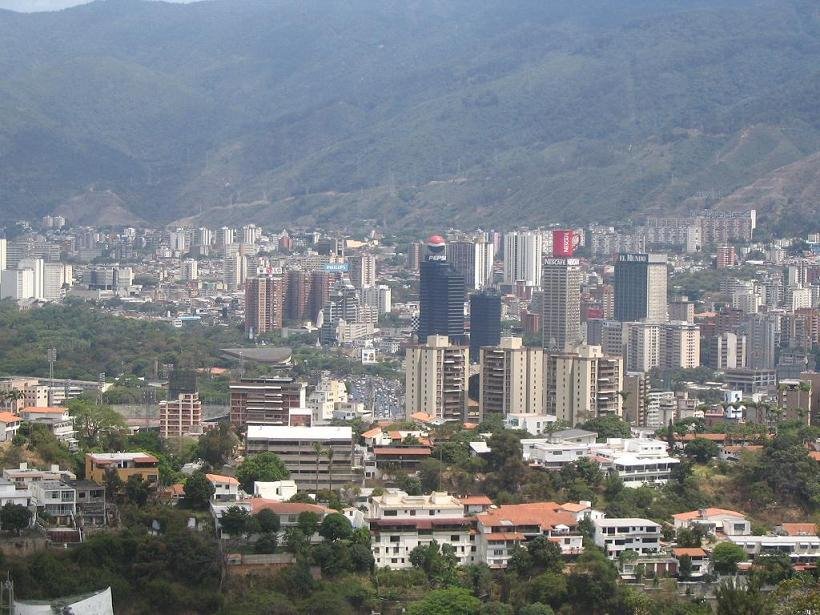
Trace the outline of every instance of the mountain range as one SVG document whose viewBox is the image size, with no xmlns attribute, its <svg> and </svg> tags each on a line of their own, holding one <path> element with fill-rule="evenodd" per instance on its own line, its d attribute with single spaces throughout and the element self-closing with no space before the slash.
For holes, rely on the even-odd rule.
<svg viewBox="0 0 820 615">
<path fill-rule="evenodd" d="M 106 0 L 52 13 L 0 13 L 0 224 L 51 212 L 64 213 L 73 223 L 144 224 L 256 222 L 268 226 L 299 224 L 354 226 L 364 223 L 406 228 L 623 221 L 651 213 L 758 206 L 762 221 L 788 233 L 820 217 L 820 8 L 815 0 L 248 0 L 215 0 L 182 5 L 136 0 Z"/>
</svg>

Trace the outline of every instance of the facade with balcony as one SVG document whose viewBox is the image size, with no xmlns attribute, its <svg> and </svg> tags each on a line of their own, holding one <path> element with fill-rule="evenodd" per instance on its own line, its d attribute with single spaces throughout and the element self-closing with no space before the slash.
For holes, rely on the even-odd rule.
<svg viewBox="0 0 820 615">
<path fill-rule="evenodd" d="M 609 559 L 617 559 L 622 552 L 629 550 L 634 551 L 640 556 L 658 553 L 660 549 L 661 525 L 648 519 L 636 518 L 618 518 L 608 519 L 602 518 L 593 521 L 595 529 L 594 540 L 595 544 L 603 549 Z"/>
<path fill-rule="evenodd" d="M 61 481 L 46 480 L 32 483 L 31 490 L 33 499 L 39 513 L 44 513 L 60 525 L 72 523 L 77 511 L 77 491 L 70 485 Z"/>
</svg>

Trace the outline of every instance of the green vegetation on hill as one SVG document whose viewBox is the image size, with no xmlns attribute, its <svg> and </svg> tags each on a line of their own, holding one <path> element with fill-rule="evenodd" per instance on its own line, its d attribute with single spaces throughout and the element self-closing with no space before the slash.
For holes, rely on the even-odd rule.
<svg viewBox="0 0 820 615">
<path fill-rule="evenodd" d="M 532 221 L 621 220 L 644 211 L 707 206 L 786 165 L 801 165 L 820 149 L 818 15 L 811 0 L 701 0 L 510 2 L 499 0 L 314 2 L 306 3 L 224 0 L 186 5 L 124 0 L 94 3 L 59 13 L 24 15 L 0 11 L 0 146 L 4 220 L 58 208 L 76 222 L 111 222 L 129 217 L 163 222 L 204 212 L 203 221 L 216 224 L 227 221 L 347 223 L 367 217 L 386 224 L 418 228 L 443 222 L 509 224 L 509 212 Z M 807 190 L 784 189 L 777 224 L 786 229 L 789 211 L 817 212 L 816 181 Z M 790 184 L 801 181 L 799 171 L 781 175 Z"/>
</svg>

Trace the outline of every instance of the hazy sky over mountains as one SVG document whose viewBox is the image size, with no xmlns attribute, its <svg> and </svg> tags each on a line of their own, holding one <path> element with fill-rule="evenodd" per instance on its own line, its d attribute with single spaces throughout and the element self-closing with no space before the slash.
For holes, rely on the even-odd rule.
<svg viewBox="0 0 820 615">
<path fill-rule="evenodd" d="M 86 4 L 93 0 L 0 0 L 0 9 L 22 12 L 55 11 L 83 4 Z M 190 3 L 198 0 L 163 0 L 178 3 Z"/>
</svg>

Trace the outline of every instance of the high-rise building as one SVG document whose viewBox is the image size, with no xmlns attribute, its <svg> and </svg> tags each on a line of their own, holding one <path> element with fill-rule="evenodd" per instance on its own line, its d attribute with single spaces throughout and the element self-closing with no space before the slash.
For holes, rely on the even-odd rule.
<svg viewBox="0 0 820 615">
<path fill-rule="evenodd" d="M 392 292 L 390 287 L 386 285 L 380 285 L 362 289 L 363 302 L 376 310 L 378 314 L 385 314 L 392 311 Z"/>
<path fill-rule="evenodd" d="M 244 274 L 246 271 L 245 256 L 238 251 L 226 256 L 223 261 L 223 281 L 228 290 L 233 291 L 239 289 L 245 280 Z"/>
<path fill-rule="evenodd" d="M 34 270 L 30 269 L 15 269 L 0 271 L 0 298 L 5 299 L 12 299 L 18 301 L 29 299 L 34 299 L 35 295 Z"/>
<path fill-rule="evenodd" d="M 407 418 L 417 412 L 424 412 L 435 419 L 447 421 L 465 421 L 467 409 L 467 395 L 469 371 L 469 347 L 453 345 L 445 335 L 430 335 L 424 344 L 411 345 L 407 349 L 405 364 L 405 406 Z"/>
<path fill-rule="evenodd" d="M 667 309 L 667 279 L 668 275 L 666 254 L 647 254 L 621 253 L 615 264 L 614 284 L 615 288 L 615 319 L 624 322 L 632 322 L 646 320 L 650 322 L 664 322 L 668 320 Z"/>
<path fill-rule="evenodd" d="M 695 313 L 694 304 L 692 301 L 684 300 L 669 302 L 669 320 L 674 321 L 681 321 L 690 323 L 694 323 L 694 317 Z"/>
<path fill-rule="evenodd" d="M 182 271 L 182 277 L 184 281 L 189 282 L 198 280 L 198 261 L 194 259 L 187 259 L 183 262 Z"/>
<path fill-rule="evenodd" d="M 61 299 L 65 294 L 65 289 L 73 285 L 73 266 L 61 263 L 48 262 L 43 265 L 43 299 L 48 301 Z"/>
<path fill-rule="evenodd" d="M 7 266 L 7 240 L 4 238 L 0 238 L 0 271 L 6 270 Z"/>
<path fill-rule="evenodd" d="M 481 419 L 491 414 L 542 414 L 544 354 L 542 349 L 523 346 L 521 338 L 505 337 L 496 346 L 485 346 L 480 349 L 479 411 Z"/>
<path fill-rule="evenodd" d="M 472 362 L 478 362 L 480 356 L 479 349 L 485 346 L 497 346 L 501 338 L 501 296 L 497 293 L 489 291 L 474 294 L 470 296 L 470 354 Z"/>
<path fill-rule="evenodd" d="M 544 349 L 550 351 L 565 351 L 572 350 L 582 341 L 580 317 L 580 289 L 581 273 L 579 260 L 575 258 L 552 257 L 545 259 L 543 266 L 543 280 L 542 285 L 543 295 L 542 336 Z"/>
<path fill-rule="evenodd" d="M 284 321 L 300 322 L 311 318 L 308 315 L 308 304 L 310 292 L 310 275 L 305 272 L 297 270 L 288 270 L 285 275 Z"/>
<path fill-rule="evenodd" d="M 708 366 L 714 369 L 719 370 L 742 368 L 746 368 L 746 335 L 729 332 L 724 332 L 710 338 L 708 342 L 707 353 Z"/>
<path fill-rule="evenodd" d="M 409 270 L 415 272 L 419 271 L 424 250 L 422 242 L 413 242 L 408 246 L 407 265 Z"/>
<path fill-rule="evenodd" d="M 600 416 L 609 414 L 622 415 L 622 400 L 619 394 L 623 389 L 623 363 L 621 357 L 607 356 L 603 354 L 600 347 L 583 345 L 576 348 L 574 352 L 545 353 L 544 384 L 544 402 L 545 414 L 550 414 L 572 425 Z"/>
<path fill-rule="evenodd" d="M 235 232 L 233 228 L 223 227 L 218 231 L 217 239 L 218 245 L 223 248 L 227 246 L 235 243 Z"/>
<path fill-rule="evenodd" d="M 315 323 L 324 305 L 329 299 L 332 280 L 331 276 L 327 271 L 317 271 L 310 272 L 310 285 L 307 304 L 307 316 L 311 321 Z"/>
<path fill-rule="evenodd" d="M 275 377 L 273 378 L 242 378 L 230 384 L 230 418 L 232 425 L 243 428 L 249 425 L 289 425 L 289 409 L 306 408 L 306 384 L 289 377 Z"/>
<path fill-rule="evenodd" d="M 494 244 L 480 240 L 450 241 L 446 246 L 447 260 L 454 269 L 464 276 L 465 286 L 468 290 L 480 290 L 492 282 L 494 254 Z"/>
<path fill-rule="evenodd" d="M 635 426 L 646 426 L 647 400 L 647 396 L 651 390 L 648 373 L 644 372 L 628 372 L 624 375 L 623 382 L 623 391 L 622 395 L 623 403 L 623 418 Z"/>
<path fill-rule="evenodd" d="M 420 287 L 419 298 L 420 306 L 418 340 L 422 342 L 432 335 L 447 335 L 453 343 L 463 343 L 465 334 L 464 311 L 465 289 L 463 276 L 454 270 L 445 259 L 445 241 L 441 236 L 435 235 L 429 238 L 427 244 L 427 254 L 420 268 Z"/>
<path fill-rule="evenodd" d="M 252 245 L 256 244 L 257 240 L 261 235 L 261 228 L 260 228 L 253 224 L 249 224 L 242 227 L 242 243 Z"/>
<path fill-rule="evenodd" d="M 338 339 L 338 333 L 337 328 L 341 320 L 345 324 L 357 324 L 362 322 L 362 312 L 358 293 L 348 278 L 342 278 L 333 285 L 328 300 L 322 308 L 323 319 L 320 334 L 320 340 L 322 344 L 331 344 L 342 341 Z"/>
<path fill-rule="evenodd" d="M 43 301 L 45 299 L 44 292 L 45 275 L 44 274 L 44 261 L 40 258 L 24 258 L 18 261 L 17 269 L 31 269 L 33 272 L 34 294 L 34 299 Z"/>
<path fill-rule="evenodd" d="M 523 281 L 525 286 L 537 287 L 541 283 L 543 254 L 543 235 L 541 231 L 527 231 L 507 232 L 504 237 L 504 271 L 503 282 L 507 285 L 515 285 L 518 281 Z"/>
<path fill-rule="evenodd" d="M 284 307 L 284 284 L 282 276 L 270 276 L 250 278 L 246 281 L 245 295 L 245 330 L 256 335 L 266 333 L 275 329 L 281 329 L 283 323 Z"/>
<path fill-rule="evenodd" d="M 730 245 L 719 245 L 716 250 L 716 257 L 715 266 L 717 269 L 721 269 L 731 267 L 737 265 L 737 258 L 734 246 Z"/>
<path fill-rule="evenodd" d="M 350 266 L 349 277 L 354 287 L 359 288 L 368 288 L 376 285 L 376 259 L 375 255 L 368 253 L 361 254 L 348 257 L 348 261 Z"/>
<path fill-rule="evenodd" d="M 645 322 L 624 323 L 627 341 L 626 360 L 626 369 L 630 371 L 648 371 L 656 367 L 667 369 L 688 369 L 700 366 L 700 328 L 696 325 L 683 322 L 657 323 Z"/>
<path fill-rule="evenodd" d="M 175 398 L 159 402 L 160 426 L 160 434 L 163 439 L 202 434 L 202 408 L 198 393 L 181 393 Z"/>
</svg>

